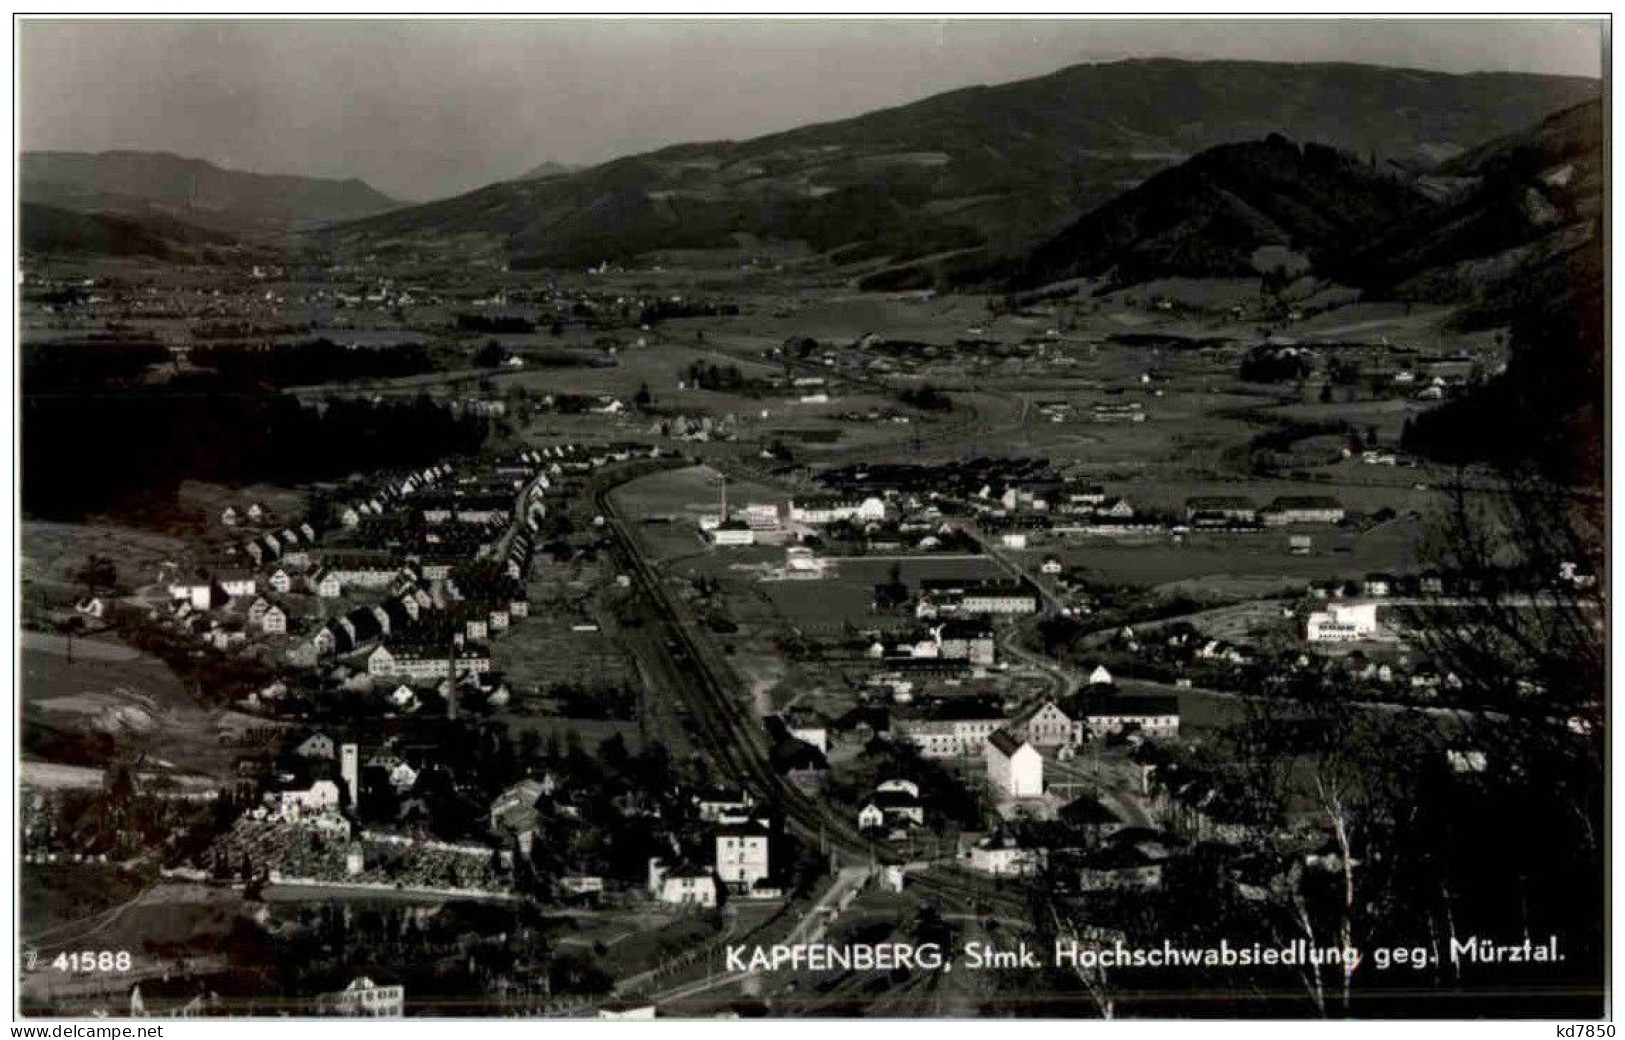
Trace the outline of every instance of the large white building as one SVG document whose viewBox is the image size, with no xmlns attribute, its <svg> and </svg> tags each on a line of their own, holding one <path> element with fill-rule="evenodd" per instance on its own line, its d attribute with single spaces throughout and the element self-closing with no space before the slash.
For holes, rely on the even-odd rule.
<svg viewBox="0 0 1625 1040">
<path fill-rule="evenodd" d="M 770 875 L 770 834 L 766 828 L 754 821 L 718 828 L 715 837 L 716 872 L 721 881 L 735 891 L 746 892 Z"/>
<path fill-rule="evenodd" d="M 1095 699 L 1087 705 L 1078 724 L 1080 743 L 1087 732 L 1097 737 L 1133 729 L 1149 737 L 1164 737 L 1177 736 L 1180 725 L 1180 713 L 1178 697 L 1153 694 L 1147 695 L 1119 695 Z"/>
<path fill-rule="evenodd" d="M 1013 735 L 1008 730 L 1002 729 L 993 734 L 984 745 L 984 757 L 990 784 L 999 795 L 1006 798 L 1036 798 L 1043 794 L 1043 758 L 1030 743 Z"/>
<path fill-rule="evenodd" d="M 982 745 L 1007 722 L 1002 714 L 979 705 L 961 706 L 950 702 L 937 709 L 921 713 L 897 712 L 893 714 L 892 729 L 895 738 L 914 744 L 924 758 L 971 757 L 981 753 Z"/>
<path fill-rule="evenodd" d="M 1370 638 L 1378 632 L 1377 603 L 1330 603 L 1327 610 L 1311 613 L 1307 619 L 1306 635 L 1309 642 L 1349 642 Z"/>
<path fill-rule="evenodd" d="M 843 520 L 884 520 L 886 515 L 885 502 L 877 496 L 862 498 L 835 496 L 813 496 L 798 501 L 792 500 L 789 505 L 789 515 L 792 522 L 810 525 L 821 525 Z"/>
</svg>

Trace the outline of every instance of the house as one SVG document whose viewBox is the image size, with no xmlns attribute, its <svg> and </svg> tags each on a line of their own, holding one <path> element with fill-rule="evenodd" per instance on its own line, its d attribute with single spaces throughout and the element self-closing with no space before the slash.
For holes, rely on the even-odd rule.
<svg viewBox="0 0 1625 1040">
<path fill-rule="evenodd" d="M 940 614 L 986 614 L 1015 615 L 1036 613 L 1039 607 L 1037 590 L 1025 582 L 995 579 L 925 579 L 920 584 L 920 605 L 916 612 L 919 616 L 934 617 Z"/>
<path fill-rule="evenodd" d="M 529 855 L 532 840 L 542 819 L 536 805 L 544 792 L 544 785 L 539 779 L 527 778 L 507 788 L 493 800 L 489 809 L 490 830 L 500 838 L 516 838 L 522 854 Z"/>
<path fill-rule="evenodd" d="M 660 858 L 653 858 L 649 861 L 647 887 L 650 896 L 658 902 L 669 905 L 711 908 L 717 905 L 718 895 L 715 875 L 697 868 L 684 866 L 667 867 Z"/>
<path fill-rule="evenodd" d="M 1043 858 L 1040 850 L 1022 847 L 1011 837 L 1002 833 L 992 833 L 971 844 L 964 856 L 968 867 L 978 872 L 995 876 L 1027 876 L 1039 870 Z"/>
<path fill-rule="evenodd" d="M 286 568 L 280 566 L 273 570 L 267 579 L 267 583 L 272 590 L 279 593 L 286 594 L 291 590 L 293 583 L 293 573 Z"/>
<path fill-rule="evenodd" d="M 1075 742 L 1076 726 L 1073 720 L 1053 701 L 1045 699 L 1036 702 L 1010 721 L 1010 732 L 1038 748 L 1051 748 L 1063 746 Z"/>
<path fill-rule="evenodd" d="M 753 802 L 742 790 L 713 790 L 695 797 L 700 821 L 715 823 L 736 823 L 748 820 L 753 808 Z"/>
<path fill-rule="evenodd" d="M 1345 519 L 1346 511 L 1336 498 L 1328 496 L 1282 496 L 1275 499 L 1261 514 L 1265 523 L 1276 526 L 1294 524 L 1339 524 Z"/>
<path fill-rule="evenodd" d="M 267 795 L 282 815 L 290 819 L 297 819 L 334 810 L 340 806 L 340 789 L 337 783 L 329 779 L 321 779 L 313 782 L 309 788 L 296 788 L 286 789 Z"/>
<path fill-rule="evenodd" d="M 1129 500 L 1123 497 L 1116 497 L 1097 508 L 1095 515 L 1111 519 L 1122 520 L 1134 519 L 1135 511 Z"/>
<path fill-rule="evenodd" d="M 293 753 L 300 758 L 334 760 L 337 754 L 337 748 L 331 737 L 316 731 L 308 736 L 293 748 Z"/>
<path fill-rule="evenodd" d="M 1088 678 L 1088 686 L 1108 686 L 1112 685 L 1114 681 L 1112 676 L 1108 669 L 1103 665 L 1098 665 L 1090 674 Z"/>
<path fill-rule="evenodd" d="M 1007 722 L 997 707 L 977 699 L 957 698 L 917 709 L 904 707 L 893 712 L 891 727 L 894 738 L 914 744 L 923 756 L 929 758 L 967 758 L 980 754 L 983 743 Z"/>
<path fill-rule="evenodd" d="M 1043 795 L 1043 759 L 1037 750 L 1025 740 L 1014 736 L 1008 729 L 999 729 L 984 743 L 984 756 L 990 785 L 1001 796 L 1007 798 L 1034 798 Z"/>
<path fill-rule="evenodd" d="M 200 579 L 187 582 L 179 582 L 169 585 L 171 598 L 186 600 L 194 610 L 207 610 L 225 606 L 231 596 L 214 579 Z"/>
<path fill-rule="evenodd" d="M 1106 838 L 1123 829 L 1126 825 L 1118 815 L 1095 797 L 1084 795 L 1062 806 L 1058 813 L 1058 818 L 1067 825 L 1095 839 Z"/>
<path fill-rule="evenodd" d="M 317 999 L 317 1008 L 319 1013 L 348 1017 L 382 1018 L 404 1018 L 404 987 L 400 985 L 379 985 L 370 978 L 363 976 L 355 979 L 341 991 L 321 995 Z"/>
<path fill-rule="evenodd" d="M 784 714 L 783 719 L 788 735 L 817 749 L 821 754 L 827 755 L 829 751 L 829 734 L 827 724 L 819 715 L 810 711 L 792 709 Z"/>
<path fill-rule="evenodd" d="M 1220 526 L 1233 523 L 1252 524 L 1258 520 L 1258 510 L 1254 503 L 1245 496 L 1197 496 L 1186 500 L 1185 517 L 1188 523 L 1198 526 Z"/>
<path fill-rule="evenodd" d="M 388 780 L 394 790 L 399 794 L 405 794 L 415 786 L 420 772 L 404 761 L 397 761 L 392 763 L 388 771 Z"/>
<path fill-rule="evenodd" d="M 749 546 L 755 543 L 755 530 L 743 521 L 735 519 L 720 522 L 708 532 L 708 537 L 712 544 L 719 546 Z"/>
<path fill-rule="evenodd" d="M 245 597 L 255 595 L 257 590 L 257 577 L 252 571 L 231 569 L 220 571 L 216 576 L 216 580 L 229 597 Z"/>
<path fill-rule="evenodd" d="M 1156 694 L 1140 695 L 1086 695 L 1079 723 L 1079 743 L 1086 733 L 1101 736 L 1134 730 L 1148 737 L 1166 737 L 1177 736 L 1180 724 L 1180 710 L 1177 696 Z"/>
<path fill-rule="evenodd" d="M 403 683 L 397 686 L 395 690 L 391 692 L 388 698 L 390 704 L 398 709 L 410 711 L 415 709 L 419 704 L 416 692 L 408 685 Z"/>
<path fill-rule="evenodd" d="M 263 613 L 260 618 L 260 625 L 263 632 L 269 634 L 286 634 L 288 621 L 287 615 L 284 609 L 277 605 L 271 605 Z"/>
<path fill-rule="evenodd" d="M 248 520 L 255 523 L 259 523 L 268 519 L 270 514 L 266 507 L 257 501 L 250 504 L 246 511 L 246 516 Z"/>
<path fill-rule="evenodd" d="M 1064 566 L 1061 560 L 1057 557 L 1049 556 L 1044 559 L 1040 566 L 1040 572 L 1046 575 L 1058 575 L 1063 572 Z"/>
<path fill-rule="evenodd" d="M 950 619 L 940 623 L 932 629 L 932 635 L 938 647 L 938 656 L 950 660 L 964 660 L 974 665 L 989 666 L 995 662 L 996 643 L 992 627 L 987 621 L 973 619 Z"/>
<path fill-rule="evenodd" d="M 318 655 L 325 655 L 335 652 L 337 639 L 334 629 L 330 626 L 324 626 L 315 633 L 311 640 L 311 648 Z"/>
<path fill-rule="evenodd" d="M 723 825 L 714 835 L 716 874 L 730 890 L 746 893 L 770 874 L 770 834 L 766 827 L 754 820 L 739 824 Z"/>
<path fill-rule="evenodd" d="M 396 675 L 396 667 L 394 655 L 385 645 L 379 645 L 366 658 L 367 671 L 369 675 L 376 677 L 386 677 Z"/>
<path fill-rule="evenodd" d="M 222 523 L 227 526 L 236 526 L 239 521 L 239 515 L 235 507 L 228 505 L 219 516 Z"/>
<path fill-rule="evenodd" d="M 1085 892 L 1116 891 L 1144 891 L 1160 888 L 1162 881 L 1162 864 L 1135 845 L 1122 844 L 1112 846 L 1094 853 L 1085 859 L 1079 870 L 1078 889 Z"/>
<path fill-rule="evenodd" d="M 342 593 L 342 585 L 336 573 L 323 567 L 310 575 L 307 580 L 312 591 L 321 598 L 338 598 Z"/>
<path fill-rule="evenodd" d="M 884 831 L 907 830 L 912 827 L 923 825 L 925 821 L 924 808 L 919 798 L 917 786 L 907 782 L 900 782 L 907 786 L 902 789 L 882 785 L 866 799 L 859 811 L 857 821 L 861 831 Z M 899 781 L 888 781 L 890 785 Z"/>
<path fill-rule="evenodd" d="M 1089 513 L 1106 501 L 1106 489 L 1100 485 L 1083 485 L 1067 483 L 1063 485 L 1057 499 L 1056 511 L 1068 513 Z"/>
</svg>

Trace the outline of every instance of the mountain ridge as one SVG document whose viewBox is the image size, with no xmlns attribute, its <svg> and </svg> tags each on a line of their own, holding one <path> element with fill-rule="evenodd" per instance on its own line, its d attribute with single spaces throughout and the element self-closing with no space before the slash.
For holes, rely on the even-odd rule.
<svg viewBox="0 0 1625 1040">
<path fill-rule="evenodd" d="M 104 213 L 137 220 L 159 215 L 234 234 L 288 230 L 375 215 L 401 204 L 358 178 L 322 178 L 229 169 L 212 162 L 171 153 L 122 149 L 101 152 L 25 151 L 17 159 L 19 200 L 82 213 Z"/>
<path fill-rule="evenodd" d="M 1138 59 L 1076 66 L 1016 83 L 962 88 L 847 119 L 794 128 L 746 140 L 678 144 L 541 180 L 499 183 L 448 199 L 336 225 L 336 240 L 374 247 L 447 233 L 483 235 L 519 266 L 567 266 L 678 248 L 734 247 L 750 239 L 800 240 L 840 261 L 915 258 L 949 250 L 1020 251 L 1139 182 L 1215 144 L 1262 138 L 1271 133 L 1416 162 L 1433 162 L 1598 94 L 1598 81 L 1511 73 L 1457 75 L 1349 64 L 1307 64 Z"/>
</svg>

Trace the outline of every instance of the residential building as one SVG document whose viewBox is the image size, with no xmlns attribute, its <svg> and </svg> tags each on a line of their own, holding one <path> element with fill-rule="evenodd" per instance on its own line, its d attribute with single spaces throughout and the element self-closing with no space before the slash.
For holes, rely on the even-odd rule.
<svg viewBox="0 0 1625 1040">
<path fill-rule="evenodd" d="M 1043 758 L 1030 743 L 1013 735 L 1008 729 L 999 729 L 985 743 L 983 748 L 989 783 L 1000 796 L 1006 798 L 1035 798 L 1043 795 Z"/>
<path fill-rule="evenodd" d="M 720 827 L 715 834 L 715 860 L 717 877 L 733 891 L 747 892 L 771 874 L 770 850 L 771 836 L 767 828 L 754 821 Z"/>
<path fill-rule="evenodd" d="M 1344 520 L 1346 512 L 1343 506 L 1336 498 L 1328 496 L 1283 496 L 1275 499 L 1261 514 L 1265 523 L 1272 525 L 1305 524 L 1337 524 Z"/>
<path fill-rule="evenodd" d="M 1007 722 L 996 707 L 976 699 L 954 699 L 916 709 L 900 709 L 893 713 L 891 728 L 895 738 L 913 743 L 925 758 L 967 758 L 981 754 L 982 744 Z"/>
<path fill-rule="evenodd" d="M 718 904 L 718 893 L 715 876 L 709 872 L 686 866 L 668 867 L 658 857 L 649 861 L 647 889 L 652 899 L 667 905 L 712 908 Z"/>
</svg>

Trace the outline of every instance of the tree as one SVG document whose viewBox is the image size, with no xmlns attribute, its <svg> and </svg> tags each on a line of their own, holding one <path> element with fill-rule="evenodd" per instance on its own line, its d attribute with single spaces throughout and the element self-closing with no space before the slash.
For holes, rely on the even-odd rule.
<svg viewBox="0 0 1625 1040">
<path fill-rule="evenodd" d="M 653 402 L 653 397 L 647 383 L 642 383 L 634 396 L 633 401 L 634 405 L 640 410 L 646 410 Z"/>
<path fill-rule="evenodd" d="M 88 593 L 93 595 L 99 590 L 112 590 L 118 583 L 118 573 L 116 565 L 111 558 L 93 553 L 82 568 L 77 572 L 76 577 L 85 587 Z"/>
<path fill-rule="evenodd" d="M 505 360 L 508 355 L 497 340 L 491 339 L 474 355 L 474 363 L 480 367 L 489 368 L 499 367 Z"/>
</svg>

